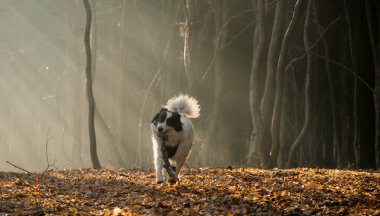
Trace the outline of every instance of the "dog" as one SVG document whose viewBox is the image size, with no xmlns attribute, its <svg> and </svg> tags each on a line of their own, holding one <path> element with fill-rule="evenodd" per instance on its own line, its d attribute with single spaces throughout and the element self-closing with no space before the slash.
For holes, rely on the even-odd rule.
<svg viewBox="0 0 380 216">
<path fill-rule="evenodd" d="M 197 100 L 193 97 L 187 95 L 181 94 L 168 100 L 167 104 L 155 115 L 151 122 L 152 139 L 154 156 L 154 163 L 156 174 L 156 184 L 165 184 L 168 179 L 168 171 L 164 170 L 165 162 L 163 156 L 163 152 L 172 164 L 170 168 L 174 171 L 175 178 L 174 181 L 179 181 L 178 176 L 190 152 L 194 138 L 194 128 L 189 118 L 198 118 L 200 115 L 200 107 Z M 166 175 L 164 179 L 163 173 Z"/>
</svg>

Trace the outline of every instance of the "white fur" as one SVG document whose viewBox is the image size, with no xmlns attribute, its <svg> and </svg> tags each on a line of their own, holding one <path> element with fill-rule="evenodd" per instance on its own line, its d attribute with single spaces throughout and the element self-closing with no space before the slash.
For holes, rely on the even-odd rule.
<svg viewBox="0 0 380 216">
<path fill-rule="evenodd" d="M 190 152 L 191 148 L 193 144 L 194 136 L 194 129 L 192 124 L 189 118 L 195 118 L 199 117 L 200 113 L 200 108 L 198 102 L 195 98 L 180 94 L 179 96 L 171 98 L 166 104 L 165 108 L 172 112 L 177 112 L 181 114 L 180 120 L 182 124 L 182 131 L 178 132 L 170 127 L 166 127 L 166 121 L 164 125 L 159 125 L 167 128 L 163 130 L 168 132 L 164 133 L 167 135 L 168 139 L 166 143 L 169 145 L 174 146 L 178 144 L 177 150 L 174 156 L 170 159 L 170 163 L 176 166 L 176 176 L 177 180 L 181 169 L 185 162 Z M 156 182 L 161 182 L 165 183 L 168 179 L 167 175 L 166 170 L 163 169 L 163 162 L 161 150 L 161 140 L 157 134 L 157 129 L 155 125 L 151 123 L 152 139 L 154 154 L 154 162 L 156 173 Z M 165 174 L 165 179 L 163 176 L 163 171 Z"/>
<path fill-rule="evenodd" d="M 186 95 L 181 94 L 177 96 L 170 99 L 167 103 L 165 107 L 166 108 L 170 111 L 177 112 L 189 118 L 198 118 L 200 114 L 200 107 L 197 100 L 193 97 Z"/>
</svg>

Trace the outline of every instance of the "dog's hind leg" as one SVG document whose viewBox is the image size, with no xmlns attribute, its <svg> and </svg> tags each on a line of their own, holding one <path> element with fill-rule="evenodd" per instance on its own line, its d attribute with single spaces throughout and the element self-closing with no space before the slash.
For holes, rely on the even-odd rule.
<svg viewBox="0 0 380 216">
<path fill-rule="evenodd" d="M 184 159 L 180 158 L 182 159 L 176 161 L 175 172 L 176 170 L 176 178 L 179 183 L 179 176 L 178 178 L 181 169 L 183 166 L 186 160 L 186 158 L 182 158 Z"/>
<path fill-rule="evenodd" d="M 167 185 L 166 184 L 170 178 L 168 173 L 166 169 L 164 167 L 162 170 L 164 178 L 163 183 L 163 185 Z"/>
</svg>

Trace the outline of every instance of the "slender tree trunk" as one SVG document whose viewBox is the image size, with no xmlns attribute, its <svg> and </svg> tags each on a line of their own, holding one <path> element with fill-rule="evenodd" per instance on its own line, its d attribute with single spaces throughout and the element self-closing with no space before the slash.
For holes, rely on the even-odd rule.
<svg viewBox="0 0 380 216">
<path fill-rule="evenodd" d="M 86 69 L 86 77 L 87 95 L 89 106 L 88 126 L 89 126 L 90 149 L 92 164 L 94 169 L 102 169 L 97 155 L 97 150 L 96 137 L 94 121 L 95 107 L 95 103 L 92 86 L 92 73 L 91 75 L 92 60 L 90 44 L 90 35 L 92 15 L 91 12 L 91 8 L 88 0 L 83 0 L 84 5 L 86 12 L 86 24 L 84 37 L 84 41 L 86 53 L 87 60 Z"/>
<path fill-rule="evenodd" d="M 348 159 L 348 154 L 350 147 L 349 140 L 350 128 L 348 110 L 348 95 L 347 76 L 347 72 L 343 69 L 339 70 L 340 76 L 340 87 L 339 85 L 340 93 L 340 110 L 339 114 L 340 124 L 340 129 L 341 151 L 341 158 L 343 165 L 343 167 L 347 167 Z M 347 39 L 348 38 L 344 37 L 341 42 L 340 55 L 340 61 L 342 62 L 346 62 L 347 58 Z"/>
<path fill-rule="evenodd" d="M 374 103 L 375 109 L 375 150 L 376 168 L 380 170 L 380 39 L 376 38 L 376 34 L 373 28 L 373 16 L 371 11 L 370 0 L 365 1 L 366 10 L 366 14 L 369 33 L 372 51 L 374 65 L 375 79 L 375 86 L 373 92 Z M 380 32 L 380 23 L 378 23 L 378 27 Z M 376 15 L 380 17 L 377 13 Z"/>
<path fill-rule="evenodd" d="M 280 51 L 279 56 L 277 67 L 276 82 L 276 94 L 274 104 L 272 120 L 271 131 L 272 143 L 280 143 L 280 137 L 279 139 L 280 134 L 281 118 L 281 112 L 284 84 L 284 76 L 288 52 L 292 38 L 295 36 L 296 32 L 297 21 L 299 20 L 302 13 L 302 7 L 304 0 L 297 0 L 297 1 L 294 7 L 294 11 L 291 20 L 283 38 Z"/>
<path fill-rule="evenodd" d="M 279 137 L 281 142 L 279 144 L 278 150 L 276 154 L 272 156 L 272 160 L 275 160 L 278 168 L 284 168 L 286 164 L 286 147 L 288 146 L 289 142 L 289 136 L 291 129 L 290 131 L 291 126 L 287 120 L 289 117 L 290 111 L 289 107 L 290 103 L 291 93 L 290 93 L 293 82 L 293 80 L 288 80 L 292 82 L 289 82 L 285 83 L 284 90 L 284 96 L 288 100 L 284 100 L 281 106 L 281 108 L 283 115 L 281 115 L 280 128 L 280 133 Z M 294 75 L 294 71 L 289 70 L 285 72 L 285 75 L 291 77 L 295 79 Z M 297 125 L 295 122 L 291 122 L 292 126 Z"/>
<path fill-rule="evenodd" d="M 349 14 L 349 10 L 347 2 L 347 0 L 344 1 L 345 5 L 345 16 L 347 23 L 348 35 L 349 43 L 350 55 L 352 63 L 352 68 L 354 75 L 353 97 L 353 143 L 355 159 L 355 166 L 358 168 L 360 165 L 360 146 L 358 140 L 358 125 L 357 104 L 357 90 L 358 82 L 357 67 L 356 60 L 354 52 L 353 43 L 351 24 Z"/>
<path fill-rule="evenodd" d="M 293 161 L 294 156 L 298 147 L 304 142 L 305 138 L 309 131 L 311 119 L 310 110 L 311 112 L 311 96 L 310 92 L 311 88 L 312 71 L 312 56 L 310 48 L 310 40 L 309 32 L 310 24 L 310 15 L 312 3 L 312 0 L 309 0 L 308 2 L 305 21 L 304 26 L 304 41 L 305 51 L 307 55 L 307 68 L 305 82 L 305 105 L 304 124 L 302 129 L 300 133 L 296 139 L 291 146 L 289 152 L 288 159 L 286 167 L 289 168 Z"/>
<path fill-rule="evenodd" d="M 184 42 L 183 55 L 183 59 L 186 77 L 187 79 L 187 85 L 188 83 L 187 89 L 188 91 L 192 91 L 194 87 L 195 81 L 195 79 L 192 68 L 192 46 L 193 48 L 191 41 L 193 41 L 191 28 L 192 22 L 191 16 L 193 8 L 192 7 L 193 4 L 191 0 L 184 0 L 185 14 L 185 20 L 183 28 L 183 38 Z"/>
<path fill-rule="evenodd" d="M 269 47 L 267 63 L 267 71 L 265 83 L 265 87 L 261 104 L 261 109 L 264 126 L 266 131 L 266 135 L 269 136 L 272 118 L 276 89 L 276 81 L 277 65 L 278 61 L 279 51 L 281 47 L 281 40 L 283 37 L 283 29 L 286 11 L 287 2 L 282 0 L 277 0 L 276 9 L 271 39 Z M 272 142 L 270 154 L 273 160 L 276 160 L 279 146 L 279 140 L 276 140 Z M 270 137 L 267 139 L 270 140 Z"/>
<path fill-rule="evenodd" d="M 258 34 L 258 39 L 257 46 L 253 47 L 254 53 L 254 57 L 252 62 L 252 66 L 250 78 L 250 91 L 249 98 L 251 113 L 252 122 L 254 127 L 256 131 L 255 141 L 257 146 L 261 166 L 266 167 L 269 165 L 269 155 L 265 151 L 265 145 L 268 145 L 267 135 L 264 127 L 264 123 L 262 118 L 262 114 L 260 108 L 260 104 L 262 97 L 260 93 L 261 91 L 260 87 L 261 87 L 263 81 L 262 78 L 262 72 L 265 68 L 264 61 L 264 53 L 266 41 L 265 34 L 265 0 L 258 0 L 256 1 L 252 1 L 252 5 L 257 3 L 257 8 L 256 19 Z"/>
<path fill-rule="evenodd" d="M 78 22 L 78 15 L 82 13 L 82 8 L 78 7 L 79 2 L 73 1 L 66 1 L 66 10 L 67 12 L 65 17 L 66 25 L 65 31 L 66 45 L 66 60 L 67 74 L 66 76 L 68 89 L 66 94 L 70 97 L 66 112 L 70 113 L 67 117 L 69 135 L 72 132 L 72 139 L 68 142 L 72 144 L 71 159 L 73 167 L 83 167 L 82 148 L 82 107 L 83 100 L 82 96 L 83 82 L 83 78 L 82 74 L 78 74 L 78 67 L 81 63 L 79 57 L 81 49 L 80 45 L 81 41 L 77 38 L 82 34 L 81 26 Z M 59 110 L 57 106 L 57 113 Z M 66 122 L 60 121 L 64 124 Z M 63 139 L 63 132 L 62 134 L 62 141 Z"/>
<path fill-rule="evenodd" d="M 215 18 L 215 33 L 214 37 L 216 40 L 214 46 L 214 53 L 215 57 L 214 64 L 214 100 L 211 114 L 209 123 L 209 134 L 208 139 L 207 146 L 203 146 L 205 149 L 201 158 L 203 165 L 209 164 L 211 162 L 210 158 L 214 158 L 221 152 L 217 151 L 221 148 L 216 147 L 216 145 L 221 145 L 220 141 L 222 141 L 220 138 L 221 134 L 219 134 L 218 126 L 219 120 L 218 116 L 220 115 L 222 97 L 223 93 L 223 77 L 225 70 L 225 66 L 223 56 L 223 50 L 219 47 L 223 47 L 228 33 L 228 29 L 222 29 L 224 23 L 225 23 L 228 13 L 226 5 L 228 1 L 224 0 L 216 0 L 212 2 L 214 8 Z M 213 152 L 217 155 L 212 155 L 211 157 L 206 155 L 211 153 Z M 210 151 L 210 147 L 215 149 L 215 151 Z"/>
<path fill-rule="evenodd" d="M 322 37 L 321 39 L 324 50 L 326 61 L 325 59 L 326 68 L 326 72 L 328 80 L 329 91 L 330 101 L 331 111 L 333 126 L 333 138 L 334 154 L 338 169 L 339 168 L 343 168 L 344 165 L 342 164 L 341 155 L 341 146 L 339 141 L 338 130 L 337 114 L 336 113 L 335 104 L 337 100 L 334 91 L 334 85 L 331 71 L 329 59 L 330 59 L 330 54 L 325 37 Z M 320 36 L 323 30 L 319 25 L 318 20 L 318 18 L 319 18 L 317 9 L 316 8 L 316 3 L 314 0 L 314 4 L 313 7 L 315 19 L 317 22 L 317 26 Z"/>
</svg>

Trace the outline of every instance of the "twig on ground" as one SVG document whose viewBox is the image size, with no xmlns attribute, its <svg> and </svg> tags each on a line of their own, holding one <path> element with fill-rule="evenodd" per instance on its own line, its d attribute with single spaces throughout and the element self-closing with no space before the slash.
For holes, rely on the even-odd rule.
<svg viewBox="0 0 380 216">
<path fill-rule="evenodd" d="M 15 167 L 16 168 L 21 170 L 27 173 L 31 173 L 31 172 L 16 165 L 8 161 L 5 162 Z"/>
</svg>

